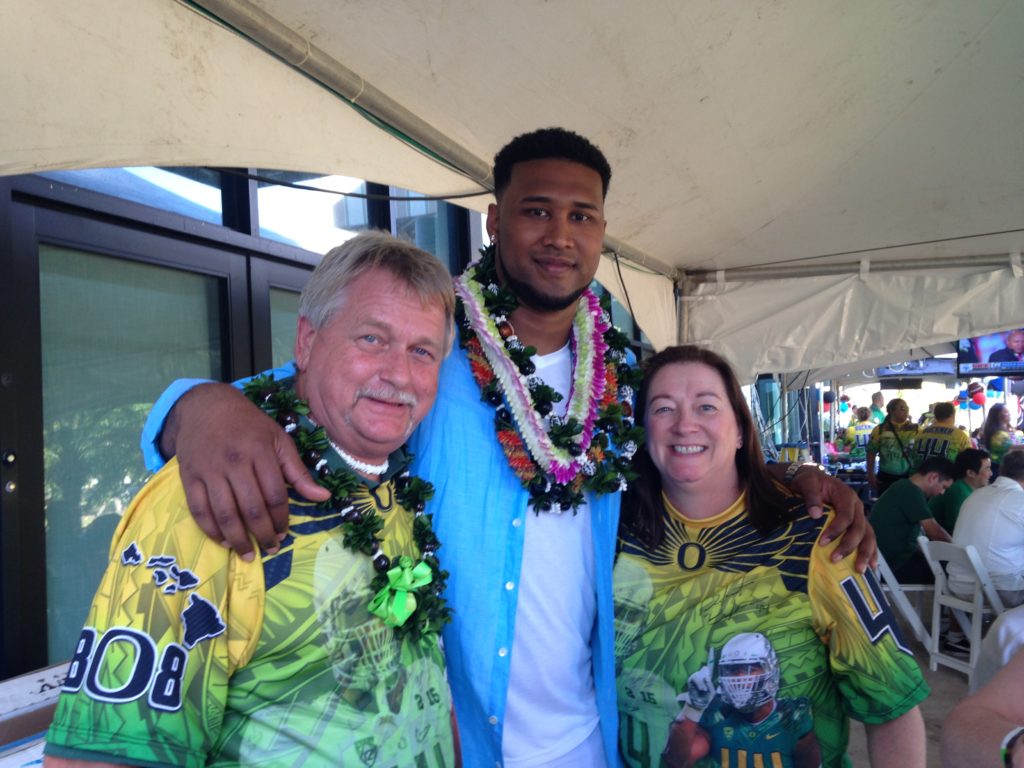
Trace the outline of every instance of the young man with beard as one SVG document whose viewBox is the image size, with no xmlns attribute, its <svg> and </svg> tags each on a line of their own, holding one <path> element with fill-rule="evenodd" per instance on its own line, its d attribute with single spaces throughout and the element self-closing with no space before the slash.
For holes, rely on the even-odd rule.
<svg viewBox="0 0 1024 768">
<path fill-rule="evenodd" d="M 443 638 L 466 765 L 544 766 L 615 765 L 617 728 L 611 570 L 619 515 L 619 497 L 638 438 L 631 421 L 632 354 L 588 288 L 596 272 L 605 231 L 604 204 L 611 173 L 604 155 L 590 141 L 557 127 L 518 136 L 495 156 L 495 203 L 490 205 L 486 224 L 492 245 L 455 283 L 461 306 L 459 347 L 444 363 L 436 406 L 411 439 L 415 470 L 438 488 L 430 506 L 449 576 L 447 596 L 455 614 Z M 252 409 L 225 385 L 210 385 L 191 392 L 174 411 L 160 442 L 166 456 L 178 451 L 196 519 L 214 538 L 248 549 L 238 508 L 263 546 L 273 546 L 282 520 L 278 502 L 285 478 L 299 488 L 304 471 L 273 424 L 254 411 L 234 452 L 218 438 L 220 414 Z M 819 513 L 822 493 L 850 513 L 858 503 L 841 482 L 820 482 L 814 472 L 799 472 L 800 489 Z M 159 434 L 168 403 L 180 389 L 162 398 L 147 427 L 150 438 Z M 843 552 L 849 552 L 866 533 L 858 518 Z"/>
</svg>

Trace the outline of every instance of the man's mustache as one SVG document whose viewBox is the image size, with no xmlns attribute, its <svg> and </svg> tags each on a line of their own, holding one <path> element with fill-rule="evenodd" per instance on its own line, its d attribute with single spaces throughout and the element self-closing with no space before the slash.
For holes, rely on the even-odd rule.
<svg viewBox="0 0 1024 768">
<path fill-rule="evenodd" d="M 357 400 L 361 398 L 365 397 L 393 404 L 414 407 L 418 404 L 418 400 L 415 394 L 386 386 L 378 386 L 357 389 Z"/>
</svg>

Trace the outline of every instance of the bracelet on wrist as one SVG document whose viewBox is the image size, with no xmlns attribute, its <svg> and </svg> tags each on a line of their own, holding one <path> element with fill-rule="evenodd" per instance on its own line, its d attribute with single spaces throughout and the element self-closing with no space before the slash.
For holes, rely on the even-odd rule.
<svg viewBox="0 0 1024 768">
<path fill-rule="evenodd" d="M 1003 765 L 1007 767 L 1011 766 L 1011 754 L 1014 747 L 1022 734 L 1024 734 L 1024 726 L 1017 726 L 1006 734 L 1001 745 L 1001 756 Z"/>
<path fill-rule="evenodd" d="M 814 467 L 825 475 L 829 474 L 827 470 L 823 465 L 813 462 L 792 462 L 787 468 L 784 475 L 784 484 L 790 485 L 800 470 L 805 467 Z"/>
</svg>

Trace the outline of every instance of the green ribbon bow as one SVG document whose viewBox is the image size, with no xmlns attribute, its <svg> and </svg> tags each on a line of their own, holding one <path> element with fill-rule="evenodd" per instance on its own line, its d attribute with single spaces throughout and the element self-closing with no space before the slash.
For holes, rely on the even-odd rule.
<svg viewBox="0 0 1024 768">
<path fill-rule="evenodd" d="M 387 626 L 392 627 L 402 626 L 415 611 L 417 602 L 413 591 L 432 582 L 432 572 L 430 566 L 421 561 L 413 568 L 413 560 L 407 556 L 401 556 L 398 561 L 398 565 L 387 571 L 388 585 L 379 590 L 369 604 L 369 611 L 382 619 Z"/>
</svg>

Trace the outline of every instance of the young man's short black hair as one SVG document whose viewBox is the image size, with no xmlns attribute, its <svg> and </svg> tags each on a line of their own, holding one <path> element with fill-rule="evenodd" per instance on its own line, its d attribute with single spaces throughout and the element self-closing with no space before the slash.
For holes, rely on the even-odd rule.
<svg viewBox="0 0 1024 768">
<path fill-rule="evenodd" d="M 969 470 L 976 473 L 980 472 L 984 460 L 989 459 L 991 455 L 986 451 L 981 449 L 969 448 L 958 453 L 954 461 L 954 479 L 963 479 Z"/>
<path fill-rule="evenodd" d="M 955 408 L 950 402 L 941 402 L 934 405 L 933 416 L 936 421 L 945 421 L 953 417 L 955 413 Z"/>
<path fill-rule="evenodd" d="M 928 456 L 921 464 L 916 471 L 916 474 L 927 475 L 934 472 L 944 479 L 952 479 L 954 476 L 954 464 L 943 456 Z"/>
<path fill-rule="evenodd" d="M 597 172 L 602 180 L 603 196 L 607 195 L 611 174 L 611 168 L 603 153 L 587 139 L 574 132 L 561 128 L 554 127 L 541 129 L 515 137 L 495 155 L 493 172 L 496 196 L 500 196 L 510 182 L 513 165 L 534 160 L 552 159 L 565 160 L 583 165 Z"/>
</svg>

